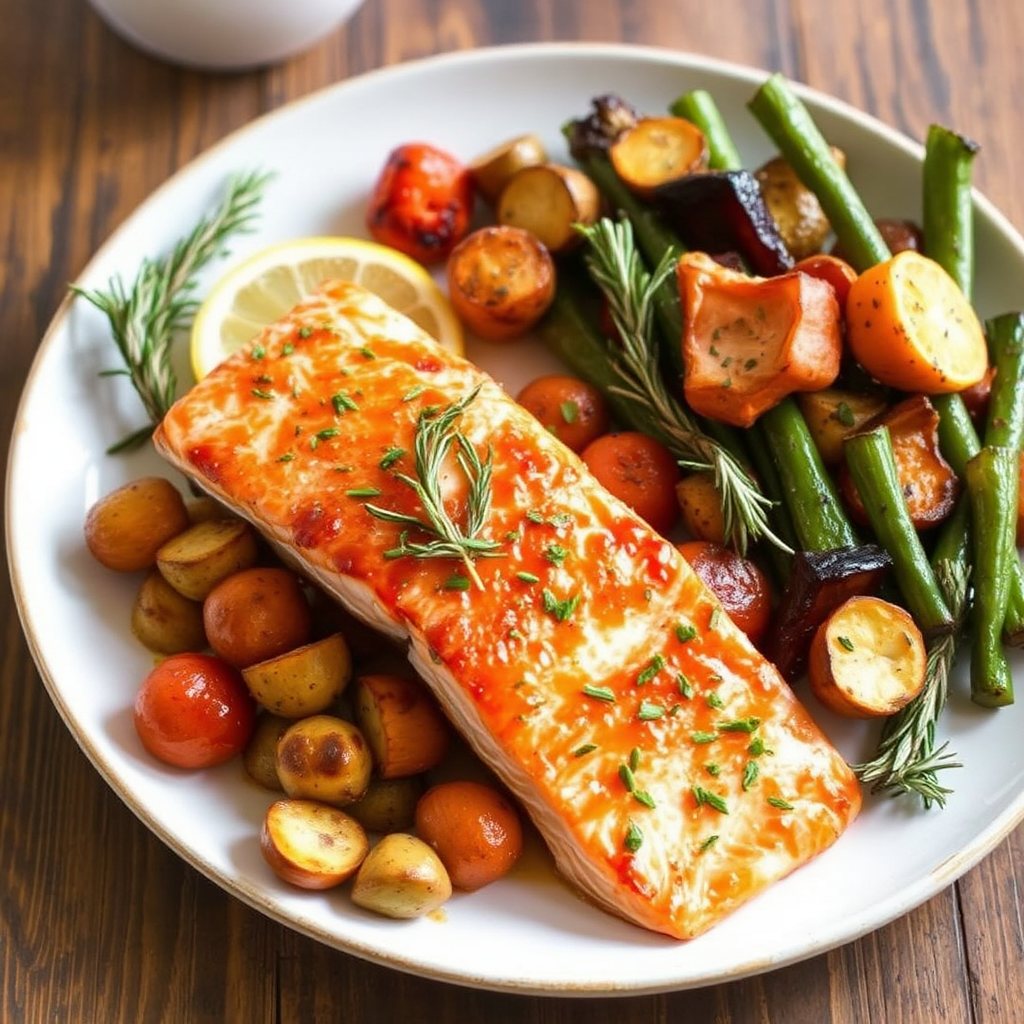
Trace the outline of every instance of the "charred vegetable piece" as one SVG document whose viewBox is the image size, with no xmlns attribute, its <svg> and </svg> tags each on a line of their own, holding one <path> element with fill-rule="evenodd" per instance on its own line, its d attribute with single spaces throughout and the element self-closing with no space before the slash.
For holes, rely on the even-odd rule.
<svg viewBox="0 0 1024 1024">
<path fill-rule="evenodd" d="M 651 199 L 666 221 L 688 248 L 713 254 L 734 251 L 742 255 L 754 273 L 765 277 L 789 271 L 794 262 L 766 205 L 757 180 L 750 172 L 743 170 L 693 174 L 661 185 L 653 190 Z"/>
<path fill-rule="evenodd" d="M 473 208 L 474 188 L 468 169 L 454 156 L 432 145 L 420 143 L 410 143 L 399 146 L 390 153 L 375 183 L 367 212 L 367 228 L 373 238 L 427 264 L 442 261 L 469 230 Z"/>
<path fill-rule="evenodd" d="M 961 489 L 958 477 L 941 453 L 938 434 L 939 414 L 926 396 L 916 395 L 904 400 L 865 425 L 866 430 L 883 423 L 889 430 L 900 486 L 913 526 L 920 531 L 946 519 L 952 512 Z M 855 518 L 863 522 L 866 517 L 864 505 L 848 469 L 841 471 L 841 488 Z"/>
<path fill-rule="evenodd" d="M 623 98 L 615 94 L 605 94 L 592 99 L 592 111 L 587 117 L 572 121 L 566 126 L 565 133 L 572 156 L 578 160 L 594 151 L 606 152 L 623 133 L 634 127 L 640 119 L 638 112 Z"/>
<path fill-rule="evenodd" d="M 775 621 L 765 641 L 765 653 L 776 665 L 784 677 L 791 681 L 797 677 L 805 666 L 811 641 L 820 624 L 840 605 L 853 596 L 873 594 L 881 584 L 893 563 L 890 557 L 879 545 L 865 544 L 814 552 L 802 551 L 794 555 L 789 581 L 780 601 Z"/>
<path fill-rule="evenodd" d="M 726 268 L 705 254 L 695 252 L 682 255 L 676 267 L 686 323 L 683 336 L 684 390 L 687 402 L 697 414 L 742 427 L 749 427 L 759 416 L 791 393 L 817 390 L 832 384 L 839 372 L 842 344 L 840 311 L 832 285 L 807 275 L 790 273 L 758 278 Z"/>
</svg>

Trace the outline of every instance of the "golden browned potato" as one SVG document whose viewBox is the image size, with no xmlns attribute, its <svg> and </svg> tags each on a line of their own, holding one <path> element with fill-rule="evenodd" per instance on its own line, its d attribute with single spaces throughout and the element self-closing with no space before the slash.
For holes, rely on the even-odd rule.
<svg viewBox="0 0 1024 1024">
<path fill-rule="evenodd" d="M 581 170 L 551 163 L 521 169 L 507 184 L 500 195 L 496 211 L 497 222 L 525 229 L 537 237 L 551 253 L 560 253 L 574 247 L 582 240 L 574 225 L 595 223 L 601 212 L 601 197 L 596 185 Z"/>
<path fill-rule="evenodd" d="M 255 728 L 242 754 L 243 767 L 246 773 L 251 779 L 264 788 L 274 791 L 284 791 L 277 773 L 277 744 L 284 732 L 293 724 L 293 720 L 284 718 L 264 711 L 258 716 Z"/>
<path fill-rule="evenodd" d="M 819 627 L 812 641 L 808 664 L 808 678 L 812 692 L 826 707 L 840 715 L 863 718 L 892 715 L 919 694 L 925 680 L 927 653 L 922 635 L 909 613 L 901 607 L 874 596 L 856 596 L 841 604 Z"/>
<path fill-rule="evenodd" d="M 713 472 L 701 471 L 686 474 L 676 485 L 676 494 L 683 522 L 688 532 L 694 539 L 725 545 L 725 528 L 721 494 L 716 485 Z"/>
<path fill-rule="evenodd" d="M 369 851 L 369 842 L 364 829 L 356 820 L 337 808 L 311 800 L 283 799 L 275 802 L 267 810 L 261 830 L 260 846 L 263 857 L 274 872 L 286 882 L 305 889 L 320 890 L 339 885 L 355 873 Z"/>
<path fill-rule="evenodd" d="M 416 804 L 423 791 L 424 784 L 421 776 L 408 776 L 391 779 L 385 779 L 374 776 L 366 792 L 360 799 L 346 807 L 346 812 L 353 816 L 370 832 L 387 833 L 409 829 L 413 826 Z"/>
<path fill-rule="evenodd" d="M 536 236 L 522 228 L 509 225 L 490 225 L 474 231 L 461 241 L 449 256 L 446 269 L 450 300 L 459 318 L 466 327 L 479 337 L 491 341 L 507 341 L 520 337 L 539 321 L 555 297 L 556 275 L 554 261 L 547 249 Z"/>
<path fill-rule="evenodd" d="M 352 676 L 352 661 L 348 645 L 343 634 L 337 633 L 244 668 L 242 674 L 252 695 L 266 709 L 280 716 L 293 719 L 309 716 L 326 710 L 344 690 Z"/>
<path fill-rule="evenodd" d="M 190 522 L 193 525 L 200 522 L 237 518 L 233 513 L 217 500 L 209 496 L 200 496 L 187 501 L 186 505 Z"/>
<path fill-rule="evenodd" d="M 356 874 L 352 889 L 352 900 L 359 906 L 391 918 L 410 919 L 435 911 L 451 897 L 452 885 L 444 867 L 434 850 L 420 839 L 406 833 L 392 833 L 382 838 L 366 857 Z"/>
<path fill-rule="evenodd" d="M 782 156 L 770 160 L 755 172 L 764 201 L 775 222 L 786 245 L 793 257 L 798 260 L 821 251 L 831 231 L 831 227 L 814 193 L 803 184 L 790 164 Z M 832 147 L 833 155 L 841 167 L 845 166 L 845 155 L 837 147 Z"/>
<path fill-rule="evenodd" d="M 201 603 L 185 597 L 172 587 L 157 570 L 153 569 L 147 574 L 138 591 L 132 608 L 130 621 L 132 633 L 146 647 L 155 653 L 168 654 L 202 650 L 207 646 L 203 620 Z"/>
<path fill-rule="evenodd" d="M 644 117 L 620 134 L 610 148 L 608 155 L 618 175 L 631 190 L 641 197 L 649 198 L 657 186 L 707 168 L 707 147 L 704 133 L 693 123 L 682 117 Z"/>
<path fill-rule="evenodd" d="M 373 761 L 370 749 L 358 727 L 352 723 L 331 715 L 317 715 L 295 721 L 281 736 L 277 745 L 277 775 L 287 796 L 319 800 L 337 806 L 351 804 L 363 796 L 369 785 L 373 768 Z"/>
<path fill-rule="evenodd" d="M 836 388 L 829 388 L 814 392 L 805 392 L 797 395 L 797 401 L 805 419 L 810 433 L 825 465 L 831 467 L 837 466 L 843 462 L 843 444 L 846 438 L 857 431 L 864 424 L 882 413 L 886 407 L 886 398 L 880 392 L 857 392 Z"/>
<path fill-rule="evenodd" d="M 514 175 L 526 167 L 541 165 L 548 160 L 543 142 L 535 135 L 528 133 L 501 144 L 470 163 L 469 172 L 479 193 L 487 202 L 494 204 L 505 186 Z"/>
<path fill-rule="evenodd" d="M 183 497 L 168 479 L 154 476 L 137 479 L 116 489 L 97 501 L 87 513 L 84 529 L 85 541 L 90 553 L 104 566 L 116 571 L 131 572 L 148 569 L 155 565 L 160 547 L 188 527 L 189 521 Z"/>
<path fill-rule="evenodd" d="M 239 519 L 214 519 L 202 521 L 185 529 L 162 545 L 156 555 L 157 567 L 170 584 L 186 597 L 202 601 L 218 582 L 239 570 L 255 565 L 258 557 L 257 536 L 252 526 Z"/>
<path fill-rule="evenodd" d="M 440 764 L 447 752 L 450 739 L 450 729 L 432 696 L 419 681 L 401 675 L 380 673 L 357 677 L 353 694 L 355 718 L 372 751 L 378 774 L 386 779 L 418 774 Z"/>
<path fill-rule="evenodd" d="M 233 573 L 219 582 L 208 594 L 203 603 L 204 626 L 210 647 L 224 660 L 240 669 L 274 658 L 309 643 L 312 635 L 312 613 L 304 589 L 293 572 L 280 567 L 253 567 Z"/>
</svg>

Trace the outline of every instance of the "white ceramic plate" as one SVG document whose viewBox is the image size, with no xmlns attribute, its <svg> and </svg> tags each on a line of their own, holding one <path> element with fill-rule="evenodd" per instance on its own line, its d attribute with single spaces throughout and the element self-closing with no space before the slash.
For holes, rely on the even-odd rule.
<svg viewBox="0 0 1024 1024">
<path fill-rule="evenodd" d="M 163 468 L 152 454 L 108 457 L 105 448 L 143 421 L 137 401 L 125 381 L 97 375 L 118 361 L 102 319 L 82 301 L 63 306 L 42 343 L 23 398 L 14 433 L 8 481 L 8 548 L 17 600 L 31 647 L 53 699 L 77 740 L 112 787 L 145 823 L 186 860 L 235 896 L 288 925 L 358 956 L 425 976 L 494 989 L 561 994 L 638 993 L 702 985 L 760 972 L 822 952 L 886 923 L 938 892 L 990 851 L 1024 815 L 1024 760 L 1020 707 L 993 713 L 973 708 L 958 685 L 942 725 L 966 766 L 947 777 L 956 790 L 945 810 L 925 813 L 908 802 L 868 799 L 863 815 L 834 848 L 695 941 L 683 945 L 643 931 L 589 907 L 553 876 L 543 851 L 534 850 L 510 877 L 479 893 L 454 897 L 441 920 L 393 923 L 358 911 L 342 891 L 318 895 L 292 890 L 276 880 L 261 860 L 256 835 L 269 795 L 243 780 L 238 764 L 192 775 L 162 767 L 144 754 L 133 732 L 129 710 L 136 687 L 153 661 L 130 637 L 126 621 L 136 582 L 100 569 L 84 550 L 81 528 L 86 511 L 99 496 L 132 477 Z M 100 287 L 116 272 L 131 276 L 143 256 L 161 253 L 219 197 L 230 173 L 259 166 L 275 171 L 260 229 L 236 245 L 236 256 L 288 237 L 327 233 L 360 234 L 367 191 L 390 147 L 412 139 L 430 140 L 468 159 L 515 134 L 538 131 L 556 154 L 563 152 L 560 124 L 588 111 L 591 97 L 612 90 L 654 113 L 690 87 L 706 87 L 715 95 L 750 166 L 772 151 L 744 105 L 764 76 L 758 72 L 657 50 L 561 45 L 469 52 L 380 71 L 332 88 L 257 121 L 214 148 L 163 186 L 100 250 L 79 281 Z M 918 215 L 920 149 L 876 122 L 833 101 L 807 93 L 825 134 L 846 150 L 853 176 L 875 215 Z M 1016 307 L 1024 284 L 1024 245 L 1004 220 L 979 198 L 977 302 L 984 316 Z M 513 389 L 550 362 L 540 350 L 526 345 L 471 353 Z M 823 725 L 848 757 L 858 760 L 872 749 L 869 728 L 823 719 Z"/>
</svg>

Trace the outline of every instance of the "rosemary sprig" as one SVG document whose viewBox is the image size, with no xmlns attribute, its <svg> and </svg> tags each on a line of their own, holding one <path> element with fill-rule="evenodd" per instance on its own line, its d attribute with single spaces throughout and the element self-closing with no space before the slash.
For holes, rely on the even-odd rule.
<svg viewBox="0 0 1024 1024">
<path fill-rule="evenodd" d="M 402 531 L 398 546 L 385 552 L 385 557 L 450 558 L 461 560 L 469 576 L 478 589 L 483 589 L 483 584 L 473 562 L 477 557 L 501 557 L 500 543 L 478 537 L 485 524 L 491 508 L 492 451 L 483 460 L 467 438 L 454 424 L 480 391 L 478 387 L 463 399 L 442 409 L 424 409 L 418 417 L 414 442 L 415 477 L 397 471 L 395 476 L 415 492 L 423 511 L 422 517 L 367 503 L 365 509 L 379 519 L 409 526 L 433 538 L 424 542 L 410 540 L 407 531 Z M 442 467 L 454 445 L 456 459 L 468 482 L 465 523 L 462 527 L 452 519 L 444 504 L 441 486 Z"/>
<path fill-rule="evenodd" d="M 130 285 L 119 274 L 108 281 L 107 290 L 88 290 L 72 284 L 71 291 L 87 300 L 106 316 L 125 366 L 103 372 L 103 376 L 128 376 L 149 415 L 149 423 L 110 448 L 110 453 L 136 448 L 147 439 L 176 398 L 177 378 L 171 362 L 172 345 L 176 332 L 186 326 L 199 306 L 196 296 L 197 272 L 214 258 L 225 254 L 228 236 L 251 229 L 269 174 L 252 171 L 230 179 L 226 197 L 218 208 L 200 220 L 189 234 L 178 241 L 169 255 L 159 259 L 145 258 Z"/>
<path fill-rule="evenodd" d="M 612 388 L 626 400 L 646 406 L 662 428 L 663 439 L 684 468 L 713 471 L 717 488 L 721 498 L 725 532 L 738 552 L 745 553 L 749 543 L 763 538 L 788 553 L 791 549 L 770 529 L 768 514 L 773 502 L 762 493 L 733 454 L 702 431 L 692 414 L 670 394 L 659 370 L 659 359 L 651 336 L 656 291 L 673 270 L 675 254 L 669 249 L 652 273 L 647 270 L 635 246 L 632 228 L 628 221 L 603 218 L 592 226 L 578 228 L 589 243 L 586 261 L 592 277 L 603 292 L 623 345 L 612 364 L 622 383 Z"/>
<path fill-rule="evenodd" d="M 851 766 L 861 782 L 872 787 L 872 792 L 883 792 L 893 796 L 905 793 L 919 795 L 926 810 L 933 804 L 942 807 L 951 790 L 940 785 L 937 779 L 937 771 L 962 766 L 954 753 L 947 751 L 948 742 L 936 746 L 936 723 L 947 701 L 949 677 L 959 638 L 959 628 L 932 641 L 927 658 L 925 683 L 920 693 L 902 709 L 885 720 L 874 758 Z M 957 623 L 961 624 L 967 602 L 969 571 L 965 564 L 939 560 L 935 567 L 935 574 L 944 598 Z"/>
</svg>

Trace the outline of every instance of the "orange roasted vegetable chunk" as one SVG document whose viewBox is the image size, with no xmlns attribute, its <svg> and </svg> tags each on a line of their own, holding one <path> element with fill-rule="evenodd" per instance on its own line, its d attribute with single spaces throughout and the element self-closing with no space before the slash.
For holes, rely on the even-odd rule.
<svg viewBox="0 0 1024 1024">
<path fill-rule="evenodd" d="M 981 382 L 989 365 L 984 331 L 971 305 L 954 280 L 939 264 L 909 248 L 863 272 L 851 286 L 846 306 L 847 336 L 851 351 L 859 363 L 880 382 L 904 391 L 931 394 L 959 391 Z"/>
<path fill-rule="evenodd" d="M 921 530 L 935 525 L 951 514 L 961 491 L 960 481 L 940 450 L 938 428 L 940 415 L 926 396 L 915 394 L 867 422 L 862 429 L 867 430 L 883 423 L 888 427 L 899 479 L 910 517 L 916 529 Z M 840 474 L 842 493 L 858 521 L 867 523 L 867 515 L 853 479 L 844 466 Z"/>
<path fill-rule="evenodd" d="M 798 271 L 769 278 L 753 277 L 724 267 L 704 253 L 684 253 L 676 268 L 685 321 L 683 340 L 684 390 L 687 402 L 697 414 L 745 428 L 792 392 L 816 390 L 830 385 L 838 375 L 841 352 L 840 308 L 832 286 L 824 280 Z"/>
<path fill-rule="evenodd" d="M 654 188 L 663 183 L 707 168 L 707 147 L 704 133 L 692 122 L 680 117 L 643 117 L 618 137 L 609 149 L 609 157 L 618 175 L 632 191 L 645 198 L 650 198 Z"/>
</svg>

